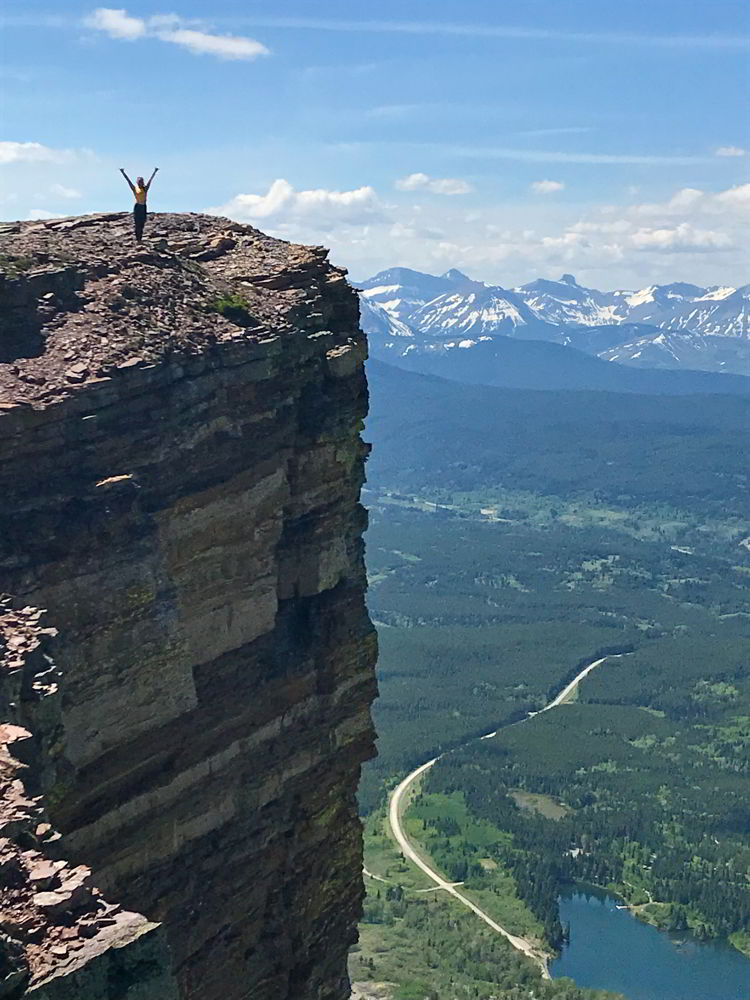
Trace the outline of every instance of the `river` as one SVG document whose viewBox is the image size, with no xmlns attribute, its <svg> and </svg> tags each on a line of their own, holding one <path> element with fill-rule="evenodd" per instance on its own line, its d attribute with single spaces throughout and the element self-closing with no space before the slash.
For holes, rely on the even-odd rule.
<svg viewBox="0 0 750 1000">
<path fill-rule="evenodd" d="M 750 960 L 728 944 L 713 942 L 702 942 L 691 936 L 664 933 L 636 919 L 627 909 L 618 909 L 618 899 L 604 893 L 595 894 L 578 892 L 560 899 L 561 920 L 571 926 L 571 939 L 560 957 L 548 964 L 552 979 L 568 976 L 580 987 L 607 989 L 623 994 L 629 1000 L 750 1000 Z"/>
</svg>

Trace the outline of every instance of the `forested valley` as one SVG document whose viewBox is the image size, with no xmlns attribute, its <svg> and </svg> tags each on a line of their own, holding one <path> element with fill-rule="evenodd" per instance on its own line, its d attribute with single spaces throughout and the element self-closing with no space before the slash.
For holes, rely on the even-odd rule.
<svg viewBox="0 0 750 1000">
<path fill-rule="evenodd" d="M 409 834 L 448 877 L 461 882 L 499 920 L 557 950 L 566 939 L 556 900 L 566 886 L 588 884 L 617 892 L 642 919 L 671 930 L 725 939 L 750 952 L 750 522 L 744 461 L 750 442 L 750 406 L 742 401 L 709 396 L 691 409 L 684 399 L 653 400 L 589 393 L 506 392 L 429 380 L 417 381 L 403 397 L 400 372 L 375 401 L 370 434 L 376 442 L 365 499 L 371 514 L 368 548 L 370 608 L 380 634 L 380 697 L 375 707 L 380 757 L 366 768 L 360 792 L 370 870 L 400 886 L 407 876 L 397 852 L 388 856 L 383 806 L 389 789 L 411 768 L 441 753 L 408 810 Z M 363 945 L 387 948 L 379 963 L 399 997 L 430 995 L 399 982 L 391 928 L 400 921 L 399 949 L 436 937 L 424 900 L 407 888 L 399 899 L 386 898 L 387 886 L 369 879 Z M 608 657 L 581 685 L 576 703 L 534 716 L 587 662 Z M 452 977 L 468 997 L 510 996 L 466 970 Z M 477 394 L 485 407 L 478 427 L 471 422 Z M 539 997 L 572 987 L 555 979 Z M 456 935 L 473 917 L 455 912 Z M 452 931 L 438 950 L 448 956 Z M 474 739 L 497 729 L 494 739 Z"/>
</svg>

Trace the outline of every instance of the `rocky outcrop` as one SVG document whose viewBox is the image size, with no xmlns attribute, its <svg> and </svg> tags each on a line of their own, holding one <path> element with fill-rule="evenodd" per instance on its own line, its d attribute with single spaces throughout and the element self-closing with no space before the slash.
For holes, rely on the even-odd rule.
<svg viewBox="0 0 750 1000">
<path fill-rule="evenodd" d="M 136 995 L 144 1000 L 179 1000 L 162 930 L 139 914 L 124 911 L 120 905 L 107 903 L 94 884 L 88 866 L 72 866 L 59 856 L 62 838 L 49 824 L 44 808 L 44 790 L 54 784 L 61 730 L 59 673 L 50 654 L 49 641 L 56 631 L 40 625 L 41 611 L 28 607 L 14 610 L 7 598 L 0 601 L 0 710 L 5 721 L 0 728 L 0 997 L 30 996 L 37 1000 L 81 1000 L 101 997 L 113 1000 Z"/>
<path fill-rule="evenodd" d="M 145 245 L 133 246 L 128 218 L 117 215 L 5 226 L 1 247 L 0 406 L 0 588 L 13 595 L 13 607 L 45 608 L 51 635 L 56 711 L 35 711 L 0 678 L 0 706 L 34 745 L 32 804 L 45 815 L 17 848 L 50 856 L 36 829 L 50 825 L 54 854 L 95 888 L 89 910 L 72 914 L 87 926 L 111 907 L 133 922 L 133 941 L 100 950 L 129 956 L 130 982 L 120 993 L 80 992 L 70 971 L 68 998 L 168 998 L 131 973 L 140 964 L 177 985 L 179 997 L 207 1000 L 339 1000 L 349 994 L 345 966 L 361 903 L 361 838 L 354 796 L 361 762 L 373 753 L 374 633 L 364 605 L 363 531 L 367 517 L 359 503 L 366 450 L 359 437 L 367 402 L 356 297 L 321 248 L 290 246 L 242 225 L 206 216 L 152 216 Z M 16 933 L 12 948 L 31 967 L 31 945 Z M 30 997 L 43 974 L 32 969 Z M 170 959 L 157 959 L 166 938 Z"/>
</svg>

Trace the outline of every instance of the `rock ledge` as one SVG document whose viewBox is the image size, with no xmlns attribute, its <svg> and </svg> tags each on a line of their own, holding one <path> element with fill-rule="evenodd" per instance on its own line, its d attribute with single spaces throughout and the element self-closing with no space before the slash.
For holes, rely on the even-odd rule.
<svg viewBox="0 0 750 1000">
<path fill-rule="evenodd" d="M 342 1000 L 350 994 L 345 962 L 361 907 L 361 837 L 355 797 L 360 765 L 373 751 L 374 631 L 366 611 L 362 536 L 367 516 L 359 502 L 367 450 L 359 435 L 368 404 L 357 297 L 322 248 L 293 246 L 228 220 L 196 215 L 152 215 L 143 246 L 134 245 L 129 216 L 116 214 L 0 226 L 0 591 L 14 596 L 0 607 L 0 874 L 5 873 L 0 922 L 0 996 L 63 1000 Z"/>
</svg>

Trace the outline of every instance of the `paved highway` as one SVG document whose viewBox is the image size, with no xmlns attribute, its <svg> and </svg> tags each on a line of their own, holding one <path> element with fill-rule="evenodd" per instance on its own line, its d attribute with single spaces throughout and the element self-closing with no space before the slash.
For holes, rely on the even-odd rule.
<svg viewBox="0 0 750 1000">
<path fill-rule="evenodd" d="M 456 887 L 461 883 L 452 883 L 446 880 L 419 855 L 408 839 L 402 827 L 402 817 L 408 802 L 407 794 L 416 781 L 420 778 L 440 759 L 441 755 L 426 762 L 406 776 L 392 794 L 389 805 L 389 819 L 391 830 L 404 856 L 410 860 L 434 882 L 436 887 L 450 894 L 478 916 L 495 931 L 505 937 L 513 946 L 536 962 L 541 967 L 544 978 L 549 978 L 545 955 L 534 942 L 512 933 L 500 925 Z M 540 711 L 547 711 L 557 707 L 569 700 L 582 680 L 592 671 L 603 663 L 607 656 L 594 661 L 583 668 L 571 682 L 548 704 Z M 480 739 L 489 739 L 497 734 L 493 731 Z"/>
</svg>

